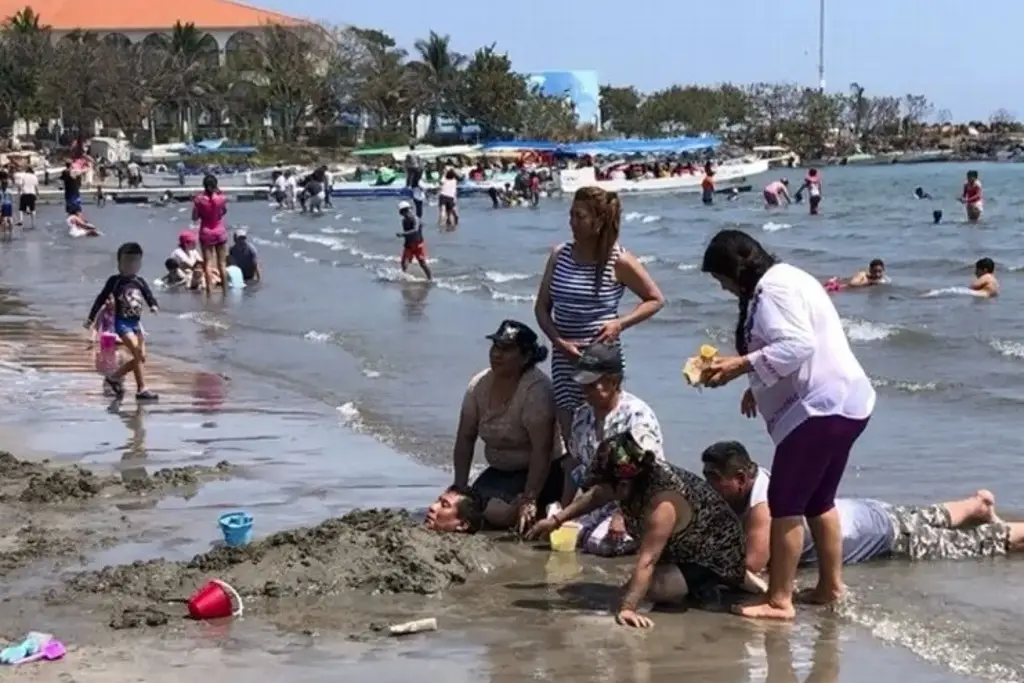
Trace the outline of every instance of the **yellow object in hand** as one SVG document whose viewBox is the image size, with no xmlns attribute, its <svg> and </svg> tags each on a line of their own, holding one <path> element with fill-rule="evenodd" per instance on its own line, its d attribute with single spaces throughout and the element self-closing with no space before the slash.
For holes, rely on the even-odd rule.
<svg viewBox="0 0 1024 683">
<path fill-rule="evenodd" d="M 692 386 L 700 386 L 702 374 L 718 354 L 717 349 L 710 345 L 704 344 L 699 349 L 698 355 L 692 357 L 687 360 L 682 370 L 683 377 L 688 384 Z"/>
</svg>

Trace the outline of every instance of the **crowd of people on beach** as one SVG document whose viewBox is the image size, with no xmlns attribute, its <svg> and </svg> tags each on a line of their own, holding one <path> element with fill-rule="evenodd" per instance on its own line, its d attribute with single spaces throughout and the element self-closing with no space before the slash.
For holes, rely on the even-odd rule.
<svg viewBox="0 0 1024 683">
<path fill-rule="evenodd" d="M 570 213 L 572 239 L 552 249 L 535 300 L 536 323 L 551 347 L 550 376 L 538 367 L 548 358 L 548 347 L 528 323 L 505 319 L 490 336 L 489 366 L 470 379 L 461 408 L 453 451 L 454 482 L 427 510 L 426 525 L 440 532 L 475 532 L 485 528 L 512 529 L 529 539 L 544 538 L 567 523 L 578 525 L 577 551 L 607 556 L 634 555 L 636 564 L 615 609 L 617 623 L 641 628 L 653 625 L 640 603 L 708 602 L 723 595 L 754 594 L 732 606 L 735 612 L 749 618 L 792 619 L 796 614 L 795 578 L 801 563 L 818 566 L 818 584 L 797 597 L 808 604 L 830 604 L 845 596 L 842 565 L 878 558 L 957 559 L 999 556 L 1024 550 L 1024 523 L 1006 523 L 996 514 L 993 494 L 983 489 L 962 500 L 914 507 L 873 500 L 836 498 L 853 447 L 868 426 L 876 405 L 876 392 L 849 344 L 831 294 L 818 278 L 773 256 L 754 238 L 740 230 L 721 230 L 707 245 L 700 268 L 739 301 L 732 354 L 715 353 L 701 372 L 698 383 L 713 390 L 745 377 L 748 384 L 740 399 L 740 414 L 750 418 L 760 415 L 776 448 L 769 472 L 738 441 L 710 444 L 702 451 L 700 476 L 668 461 L 655 409 L 625 386 L 626 366 L 620 336 L 658 313 L 665 297 L 642 263 L 619 243 L 621 208 L 617 194 L 587 187 L 576 192 Z M 885 265 L 879 260 L 854 278 L 860 286 L 881 283 Z M 470 472 L 478 440 L 488 466 L 470 483 Z M 638 304 L 622 316 L 618 306 L 627 289 L 636 296 Z M 988 263 L 978 263 L 979 279 L 991 274 Z"/>
</svg>

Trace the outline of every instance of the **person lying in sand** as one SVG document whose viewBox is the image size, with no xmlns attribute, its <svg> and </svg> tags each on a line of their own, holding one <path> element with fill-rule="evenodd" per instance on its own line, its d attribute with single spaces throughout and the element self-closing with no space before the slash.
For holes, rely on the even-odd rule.
<svg viewBox="0 0 1024 683">
<path fill-rule="evenodd" d="M 513 527 L 516 523 L 518 510 L 515 505 L 494 497 L 486 498 L 470 487 L 452 486 L 442 493 L 427 509 L 425 524 L 430 530 L 447 533 L 475 533 L 485 528 L 506 529 Z"/>
<path fill-rule="evenodd" d="M 977 296 L 988 298 L 996 297 L 999 293 L 999 284 L 994 274 L 995 268 L 995 262 L 990 258 L 986 257 L 978 260 L 975 265 L 975 279 L 968 288 L 977 293 Z"/>
<path fill-rule="evenodd" d="M 922 507 L 902 506 L 869 499 L 836 499 L 836 507 L 841 523 L 843 564 L 851 564 L 888 557 L 916 560 L 954 560 L 998 556 L 1024 551 L 1024 523 L 1005 523 L 996 515 L 994 496 L 988 490 L 979 490 L 969 498 Z M 743 444 L 735 441 L 723 441 L 711 445 L 702 454 L 704 477 L 722 496 L 742 520 L 746 541 L 746 566 L 749 571 L 759 574 L 769 563 L 770 512 L 766 498 L 771 474 L 752 460 Z M 808 532 L 800 560 L 801 565 L 816 565 L 817 557 L 812 538 Z"/>
</svg>

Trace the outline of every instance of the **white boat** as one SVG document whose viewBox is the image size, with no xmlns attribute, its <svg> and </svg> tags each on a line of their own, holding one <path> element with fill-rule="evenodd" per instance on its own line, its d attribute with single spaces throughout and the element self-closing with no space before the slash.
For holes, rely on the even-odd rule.
<svg viewBox="0 0 1024 683">
<path fill-rule="evenodd" d="M 753 146 L 752 151 L 755 157 L 768 160 L 770 168 L 786 168 L 799 167 L 801 164 L 801 159 L 797 154 L 787 147 L 774 145 L 768 145 L 766 146 Z"/>
<path fill-rule="evenodd" d="M 620 179 L 597 180 L 592 166 L 581 168 L 560 170 L 555 175 L 557 187 L 563 194 L 571 194 L 583 187 L 595 186 L 610 192 L 629 193 L 655 193 L 700 192 L 704 175 L 702 171 L 661 178 L 645 178 L 636 180 Z M 769 160 L 750 157 L 744 157 L 725 161 L 715 167 L 715 188 L 720 189 L 743 184 L 753 176 L 765 173 L 769 170 Z"/>
</svg>

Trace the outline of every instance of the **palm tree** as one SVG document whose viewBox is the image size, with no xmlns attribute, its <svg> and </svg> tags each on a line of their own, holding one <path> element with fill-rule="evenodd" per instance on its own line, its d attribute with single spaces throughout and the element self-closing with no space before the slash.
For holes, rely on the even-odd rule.
<svg viewBox="0 0 1024 683">
<path fill-rule="evenodd" d="M 857 139 L 860 140 L 861 131 L 867 112 L 868 103 L 864 96 L 865 88 L 860 85 L 856 82 L 850 83 L 850 88 L 854 120 L 854 132 Z"/>
<path fill-rule="evenodd" d="M 441 35 L 431 30 L 428 38 L 415 41 L 414 48 L 421 58 L 411 66 L 423 80 L 428 93 L 427 98 L 430 116 L 428 130 L 430 135 L 435 134 L 440 116 L 444 113 L 453 92 L 461 70 L 468 60 L 465 56 L 453 51 L 450 47 L 451 39 L 449 35 Z"/>
<path fill-rule="evenodd" d="M 41 24 L 40 16 L 28 5 L 7 19 L 4 26 L 8 30 L 17 34 L 35 34 L 44 31 L 49 30 L 50 27 Z"/>
<path fill-rule="evenodd" d="M 179 21 L 173 27 L 166 48 L 177 77 L 173 98 L 177 113 L 178 129 L 182 134 L 187 127 L 189 137 L 194 136 L 194 109 L 205 99 L 204 95 L 209 90 L 213 72 L 218 66 L 219 56 L 215 42 L 211 44 L 211 40 L 206 33 L 196 28 L 195 23 L 189 22 L 184 24 Z"/>
</svg>

